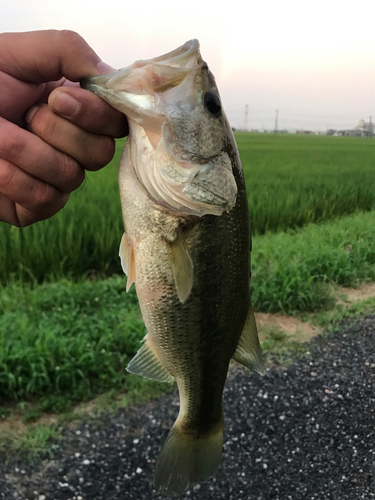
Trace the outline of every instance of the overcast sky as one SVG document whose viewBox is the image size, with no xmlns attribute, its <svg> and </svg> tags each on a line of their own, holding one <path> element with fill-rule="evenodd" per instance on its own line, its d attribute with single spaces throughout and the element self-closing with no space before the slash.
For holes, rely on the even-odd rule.
<svg viewBox="0 0 375 500">
<path fill-rule="evenodd" d="M 71 29 L 79 32 L 105 61 L 115 67 L 124 67 L 137 60 L 156 56 L 171 50 L 192 38 L 199 38 L 203 56 L 216 78 L 226 112 L 232 126 L 243 127 L 245 123 L 245 105 L 248 104 L 248 126 L 256 129 L 273 128 L 276 109 L 279 109 L 279 128 L 301 128 L 314 130 L 330 128 L 353 128 L 361 118 L 375 117 L 375 45 L 374 30 L 375 4 L 367 0 L 360 2 L 321 0 L 306 3 L 300 0 L 252 1 L 225 0 L 223 9 L 219 3 L 205 0 L 130 1 L 78 0 L 0 0 L 0 32 L 45 29 Z"/>
</svg>

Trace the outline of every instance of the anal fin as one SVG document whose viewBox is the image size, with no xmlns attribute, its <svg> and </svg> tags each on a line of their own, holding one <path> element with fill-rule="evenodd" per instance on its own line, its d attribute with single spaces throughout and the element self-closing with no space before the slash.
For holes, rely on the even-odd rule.
<svg viewBox="0 0 375 500">
<path fill-rule="evenodd" d="M 146 340 L 126 368 L 128 372 L 153 380 L 161 382 L 174 382 L 174 378 L 166 369 L 163 365 L 157 353 L 155 348 L 153 348 L 149 340 Z"/>
<path fill-rule="evenodd" d="M 119 254 L 121 261 L 121 265 L 124 272 L 128 276 L 126 287 L 126 291 L 129 291 L 130 287 L 136 281 L 135 259 L 133 246 L 125 232 L 122 237 L 120 245 Z"/>
<path fill-rule="evenodd" d="M 251 303 L 250 304 L 241 336 L 238 343 L 234 354 L 233 359 L 251 370 L 261 375 L 266 373 L 263 355 L 262 352 L 259 341 L 256 323 Z"/>
</svg>

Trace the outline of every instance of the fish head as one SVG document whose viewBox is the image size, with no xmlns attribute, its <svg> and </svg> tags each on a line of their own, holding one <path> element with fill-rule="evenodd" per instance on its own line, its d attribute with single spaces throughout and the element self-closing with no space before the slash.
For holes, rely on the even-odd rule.
<svg viewBox="0 0 375 500">
<path fill-rule="evenodd" d="M 237 189 L 229 149 L 231 130 L 222 107 L 219 93 L 214 77 L 201 57 L 198 40 L 191 40 L 173 51 L 155 58 L 136 62 L 111 74 L 85 78 L 81 82 L 81 86 L 95 93 L 127 116 L 130 130 L 128 142 L 130 149 L 131 161 L 138 178 L 155 202 L 184 214 L 201 216 L 208 214 L 220 215 L 225 211 L 230 211 L 236 203 Z"/>
</svg>

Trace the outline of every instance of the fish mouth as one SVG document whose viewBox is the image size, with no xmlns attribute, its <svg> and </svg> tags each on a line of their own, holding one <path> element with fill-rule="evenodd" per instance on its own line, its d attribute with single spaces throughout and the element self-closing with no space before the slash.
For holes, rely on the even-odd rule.
<svg viewBox="0 0 375 500">
<path fill-rule="evenodd" d="M 137 61 L 130 66 L 110 74 L 84 78 L 81 82 L 81 86 L 95 93 L 128 117 L 130 131 L 130 136 L 128 141 L 132 164 L 138 179 L 155 202 L 183 214 L 201 216 L 210 214 L 220 215 L 231 210 L 235 204 L 237 192 L 237 186 L 233 176 L 230 159 L 217 142 L 207 155 L 202 155 L 199 146 L 195 152 L 181 145 L 185 138 L 175 134 L 173 122 L 180 131 L 184 123 L 175 116 L 193 113 L 196 121 L 199 114 L 198 102 L 203 106 L 200 99 L 208 83 L 202 77 L 209 71 L 200 54 L 198 40 L 192 39 L 176 49 L 155 58 Z M 142 143 L 141 153 L 137 154 Z M 213 125 L 208 121 L 207 127 Z"/>
<path fill-rule="evenodd" d="M 155 58 L 137 61 L 131 65 L 109 74 L 85 77 L 80 82 L 81 87 L 91 91 L 101 97 L 114 107 L 131 117 L 141 110 L 150 114 L 161 114 L 161 110 L 158 110 L 158 96 L 181 84 L 188 75 L 195 74 L 200 70 L 204 64 L 200 54 L 198 40 L 192 39 L 176 49 Z"/>
<path fill-rule="evenodd" d="M 172 67 L 185 68 L 191 67 L 202 63 L 201 57 L 199 51 L 200 45 L 198 39 L 191 39 L 176 49 L 157 57 L 149 59 L 136 61 L 131 67 L 142 67 L 148 64 L 156 63 L 163 64 L 167 64 Z M 194 59 L 196 59 L 195 65 L 194 63 Z"/>
</svg>

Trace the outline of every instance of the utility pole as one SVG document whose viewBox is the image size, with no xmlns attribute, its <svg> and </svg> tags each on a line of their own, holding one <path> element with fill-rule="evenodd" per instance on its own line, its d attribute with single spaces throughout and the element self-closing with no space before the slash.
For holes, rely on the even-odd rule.
<svg viewBox="0 0 375 500">
<path fill-rule="evenodd" d="M 368 137 L 371 138 L 372 138 L 373 134 L 372 116 L 370 116 L 369 123 L 369 130 Z"/>
<path fill-rule="evenodd" d="M 277 133 L 278 129 L 278 108 L 276 111 L 275 124 L 274 133 Z"/>
<path fill-rule="evenodd" d="M 246 104 L 245 107 L 245 112 L 244 125 L 246 132 L 248 129 L 248 104 Z"/>
</svg>

